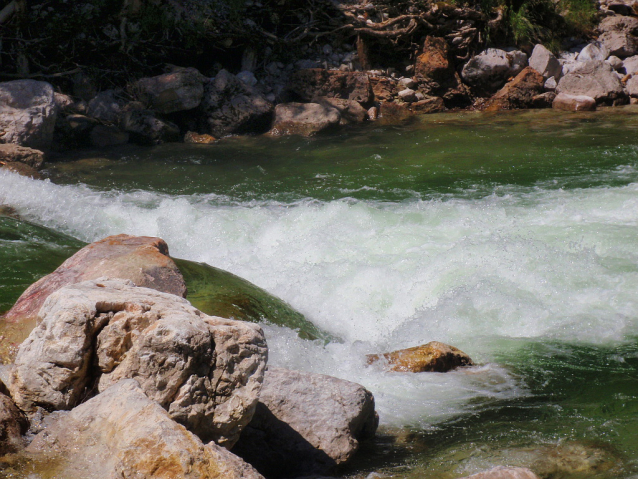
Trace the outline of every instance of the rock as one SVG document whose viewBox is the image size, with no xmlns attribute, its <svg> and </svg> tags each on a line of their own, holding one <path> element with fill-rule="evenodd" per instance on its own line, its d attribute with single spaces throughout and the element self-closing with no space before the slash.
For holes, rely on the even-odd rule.
<svg viewBox="0 0 638 479">
<path fill-rule="evenodd" d="M 97 125 L 91 129 L 89 137 L 91 145 L 99 148 L 103 148 L 121 145 L 128 143 L 129 139 L 129 134 L 112 125 Z"/>
<path fill-rule="evenodd" d="M 355 123 L 359 123 L 365 121 L 368 116 L 366 109 L 361 106 L 361 104 L 353 100 L 349 100 L 323 97 L 317 100 L 319 104 L 337 109 L 341 115 L 340 124 L 343 125 Z"/>
<path fill-rule="evenodd" d="M 544 87 L 544 76 L 532 67 L 526 67 L 523 71 L 516 76 L 515 79 L 509 82 L 486 103 L 485 110 L 492 111 L 518 109 L 531 107 L 534 97 L 543 93 Z"/>
<path fill-rule="evenodd" d="M 8 162 L 4 164 L 0 160 L 0 167 L 2 170 L 11 171 L 20 175 L 39 180 L 43 179 L 43 176 L 34 168 L 30 166 L 23 163 L 17 162 Z"/>
<path fill-rule="evenodd" d="M 373 106 L 368 109 L 367 113 L 370 120 L 377 120 L 378 118 L 378 108 L 375 106 Z"/>
<path fill-rule="evenodd" d="M 204 84 L 207 79 L 196 68 L 184 68 L 158 76 L 139 79 L 133 86 L 133 90 L 136 96 L 151 109 L 161 114 L 165 114 L 194 109 L 200 105 L 204 92 Z"/>
<path fill-rule="evenodd" d="M 24 440 L 22 436 L 26 433 L 29 426 L 29 422 L 22 412 L 18 409 L 12 399 L 4 394 L 0 393 L 0 456 L 19 451 L 25 446 Z"/>
<path fill-rule="evenodd" d="M 556 57 L 546 48 L 542 44 L 538 44 L 535 46 L 529 61 L 529 66 L 536 70 L 538 72 L 546 79 L 553 77 L 556 79 L 560 78 L 562 71 L 562 66 Z"/>
<path fill-rule="evenodd" d="M 623 69 L 624 65 L 623 60 L 617 57 L 612 55 L 612 56 L 608 57 L 605 61 L 610 64 L 610 65 L 614 70 L 619 71 Z"/>
<path fill-rule="evenodd" d="M 167 142 L 175 142 L 180 140 L 180 131 L 178 126 L 170 122 L 157 118 L 153 112 L 148 110 L 133 110 L 124 113 L 122 120 L 122 128 L 129 133 L 132 141 L 146 145 L 155 145 Z"/>
<path fill-rule="evenodd" d="M 559 93 L 555 98 L 552 104 L 552 108 L 567 111 L 594 111 L 596 108 L 596 102 L 592 97 L 581 95 L 572 95 L 563 93 Z"/>
<path fill-rule="evenodd" d="M 328 376 L 270 367 L 265 375 L 258 408 L 251 423 L 246 427 L 233 451 L 269 478 L 294 477 L 307 474 L 327 472 L 349 461 L 358 449 L 360 441 L 373 437 L 379 421 L 374 409 L 374 399 L 371 393 L 358 384 Z"/>
<path fill-rule="evenodd" d="M 413 89 L 417 86 L 417 82 L 416 82 L 411 78 L 401 78 L 398 82 L 398 84 L 404 88 L 409 89 Z"/>
<path fill-rule="evenodd" d="M 415 97 L 416 92 L 413 90 L 408 88 L 408 89 L 403 90 L 398 93 L 399 98 L 404 101 L 410 103 L 416 101 L 416 95 Z"/>
<path fill-rule="evenodd" d="M 86 246 L 64 262 L 59 268 L 30 286 L 20 297 L 3 319 L 9 322 L 24 322 L 35 317 L 49 295 L 64 286 L 104 276 L 115 278 L 129 279 L 139 286 L 148 287 L 182 297 L 186 297 L 186 287 L 182 276 L 174 262 L 168 255 L 168 246 L 162 239 L 151 237 L 139 237 L 122 234 L 109 237 Z"/>
<path fill-rule="evenodd" d="M 204 114 L 204 122 L 202 130 L 207 130 L 212 136 L 219 137 L 235 133 L 259 131 L 266 131 L 270 123 L 274 105 L 266 99 L 263 94 L 256 89 L 242 82 L 235 76 L 222 69 L 212 80 L 205 85 L 204 95 L 199 109 Z"/>
<path fill-rule="evenodd" d="M 87 115 L 101 121 L 115 124 L 119 123 L 123 109 L 127 102 L 123 96 L 122 91 L 112 90 L 106 90 L 97 95 L 89 101 Z"/>
<path fill-rule="evenodd" d="M 599 40 L 610 52 L 610 54 L 623 58 L 638 54 L 638 19 L 628 16 L 615 15 L 604 18 L 599 25 L 597 30 L 601 33 Z"/>
<path fill-rule="evenodd" d="M 408 104 L 396 102 L 392 101 L 393 102 L 382 102 L 379 106 L 379 118 L 388 123 L 394 123 L 404 121 L 412 117 L 413 115 L 412 111 L 409 109 Z"/>
<path fill-rule="evenodd" d="M 412 112 L 416 114 L 425 114 L 436 113 L 441 112 L 445 110 L 445 106 L 444 102 L 442 98 L 434 97 L 427 97 L 422 100 L 420 100 L 410 104 L 409 107 Z"/>
<path fill-rule="evenodd" d="M 636 56 L 629 57 L 623 60 L 623 67 L 626 74 L 633 74 L 638 73 L 638 55 L 634 55 Z"/>
<path fill-rule="evenodd" d="M 544 89 L 551 92 L 555 91 L 555 90 L 557 86 L 557 82 L 555 78 L 554 77 L 550 77 L 545 81 L 544 85 Z"/>
<path fill-rule="evenodd" d="M 530 469 L 518 467 L 509 467 L 499 466 L 492 469 L 465 477 L 460 479 L 541 479 L 536 475 Z"/>
<path fill-rule="evenodd" d="M 218 141 L 215 137 L 207 134 L 199 134 L 195 132 L 189 131 L 185 134 L 184 139 L 184 143 L 206 144 L 210 144 L 214 143 Z"/>
<path fill-rule="evenodd" d="M 63 93 L 54 92 L 54 100 L 57 106 L 59 112 L 66 112 L 72 109 L 75 103 L 73 99 L 69 95 L 61 94 Z"/>
<path fill-rule="evenodd" d="M 282 135 L 296 135 L 309 136 L 326 129 L 339 124 L 341 119 L 341 116 L 338 109 L 316 103 L 283 103 L 277 105 L 275 109 L 275 116 L 270 134 L 277 136 Z"/>
<path fill-rule="evenodd" d="M 58 111 L 53 88 L 49 83 L 31 80 L 18 80 L 0 83 L 0 143 L 11 143 L 47 151 L 51 144 Z"/>
<path fill-rule="evenodd" d="M 595 99 L 597 103 L 610 103 L 618 100 L 622 101 L 626 96 L 624 92 L 622 84 L 611 66 L 603 61 L 589 61 L 579 65 L 576 69 L 561 78 L 556 89 L 557 94 L 564 93 L 571 95 L 582 95 L 591 97 Z"/>
<path fill-rule="evenodd" d="M 35 464 L 36 473 L 39 462 L 48 473 L 55 472 L 55 477 L 81 477 L 87 479 L 119 478 L 136 479 L 264 479 L 253 468 L 228 451 L 213 443 L 203 444 L 201 440 L 171 419 L 165 410 L 146 396 L 135 380 L 129 379 L 122 381 L 52 422 L 46 429 L 38 434 L 27 450 Z"/>
<path fill-rule="evenodd" d="M 12 143 L 0 144 L 0 162 L 18 162 L 27 165 L 36 170 L 42 168 L 44 162 L 45 156 L 43 152 L 35 149 L 20 146 Z"/>
<path fill-rule="evenodd" d="M 609 49 L 601 42 L 593 42 L 584 47 L 575 59 L 579 62 L 596 61 L 604 61 L 609 57 L 610 53 Z"/>
<path fill-rule="evenodd" d="M 56 125 L 56 129 L 54 137 L 57 144 L 72 148 L 76 147 L 89 146 L 91 143 L 91 130 L 99 123 L 95 119 L 79 114 L 71 114 L 64 116 L 59 116 Z M 96 141 L 100 142 L 105 138 L 102 136 L 96 136 Z M 127 142 L 128 138 L 125 134 Z"/>
<path fill-rule="evenodd" d="M 237 74 L 237 78 L 244 83 L 252 87 L 256 86 L 258 82 L 257 79 L 254 74 L 250 71 L 244 71 L 246 70 L 242 71 Z"/>
<path fill-rule="evenodd" d="M 531 107 L 536 109 L 547 108 L 552 108 L 553 102 L 556 96 L 556 94 L 550 91 L 537 95 L 532 98 Z"/>
<path fill-rule="evenodd" d="M 236 442 L 242 429 L 251 419 L 259 396 L 267 354 L 265 339 L 261 328 L 254 324 L 204 315 L 184 299 L 171 294 L 134 286 L 130 281 L 102 278 L 65 287 L 50 295 L 40 310 L 41 322 L 19 348 L 8 383 L 13 398 L 22 410 L 32 414 L 39 407 L 49 410 L 66 410 L 77 406 L 84 395 L 95 388 L 102 392 L 122 379 L 134 378 L 148 397 L 168 411 L 168 415 L 207 442 L 213 440 L 229 449 Z"/>
<path fill-rule="evenodd" d="M 398 84 L 395 80 L 385 77 L 373 76 L 369 78 L 374 100 L 378 102 L 390 101 L 397 95 L 399 90 Z"/>
<path fill-rule="evenodd" d="M 292 73 L 287 89 L 305 101 L 315 101 L 321 97 L 328 97 L 352 100 L 362 103 L 365 103 L 371 100 L 371 85 L 370 80 L 367 74 L 359 72 L 350 72 L 334 71 L 322 69 L 305 69 Z"/>
<path fill-rule="evenodd" d="M 506 52 L 495 48 L 490 48 L 475 56 L 466 63 L 462 70 L 461 76 L 466 83 L 481 89 L 492 91 L 504 85 L 508 78 L 516 75 L 521 72 L 526 65 L 527 61 L 527 56 L 523 53 L 519 51 Z"/>
<path fill-rule="evenodd" d="M 638 76 L 633 76 L 626 82 L 625 86 L 627 93 L 633 98 L 637 98 L 638 96 Z"/>
<path fill-rule="evenodd" d="M 367 360 L 368 364 L 372 364 L 382 359 L 387 362 L 389 371 L 404 372 L 446 372 L 461 366 L 470 366 L 474 363 L 467 354 L 457 348 L 436 341 L 432 341 L 424 345 L 382 354 L 382 355 L 373 354 L 367 355 Z"/>
</svg>

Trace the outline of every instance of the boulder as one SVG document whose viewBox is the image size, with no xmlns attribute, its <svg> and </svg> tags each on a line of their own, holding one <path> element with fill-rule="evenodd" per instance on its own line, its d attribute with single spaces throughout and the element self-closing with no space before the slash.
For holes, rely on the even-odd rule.
<svg viewBox="0 0 638 479">
<path fill-rule="evenodd" d="M 638 73 L 638 55 L 634 55 L 636 56 L 629 57 L 623 60 L 623 67 L 626 74 L 633 74 L 631 75 Z"/>
<path fill-rule="evenodd" d="M 120 90 L 107 90 L 98 94 L 88 102 L 88 110 L 87 115 L 101 121 L 115 124 L 119 123 L 123 110 L 127 102 Z"/>
<path fill-rule="evenodd" d="M 583 48 L 576 58 L 577 62 L 598 61 L 604 61 L 609 57 L 610 53 L 609 49 L 601 42 L 592 42 Z"/>
<path fill-rule="evenodd" d="M 40 310 L 41 322 L 20 346 L 7 385 L 19 408 L 31 415 L 41 408 L 48 410 L 67 410 L 77 406 L 88 392 L 95 390 L 104 391 L 122 379 L 135 378 L 147 396 L 168 411 L 168 415 L 207 442 L 213 440 L 229 449 L 236 442 L 242 429 L 251 419 L 257 403 L 267 356 L 267 349 L 263 333 L 259 325 L 205 315 L 177 296 L 145 288 L 135 287 L 130 281 L 102 278 L 65 287 L 50 295 Z"/>
<path fill-rule="evenodd" d="M 264 479 L 261 475 L 249 465 L 225 449 L 213 443 L 203 444 L 200 439 L 172 420 L 165 410 L 146 396 L 135 380 L 127 379 L 120 382 L 66 414 L 60 415 L 35 437 L 27 450 L 37 473 L 40 467 L 49 474 L 54 473 L 55 477 L 81 477 L 85 479 L 121 478 L 126 479 Z"/>
<path fill-rule="evenodd" d="M 556 95 L 553 91 L 549 91 L 544 93 L 537 95 L 532 98 L 531 107 L 539 109 L 546 108 L 552 108 L 553 102 L 556 96 Z"/>
<path fill-rule="evenodd" d="M 373 99 L 377 102 L 391 101 L 398 93 L 399 89 L 399 86 L 397 81 L 391 78 L 378 76 L 370 76 L 369 79 L 371 87 Z"/>
<path fill-rule="evenodd" d="M 537 44 L 534 48 L 531 56 L 529 60 L 529 66 L 541 74 L 546 79 L 553 77 L 556 79 L 560 78 L 562 71 L 562 66 L 556 57 L 546 48 L 542 44 Z"/>
<path fill-rule="evenodd" d="M 409 109 L 415 114 L 425 114 L 436 113 L 441 112 L 445 110 L 445 106 L 444 102 L 442 98 L 434 97 L 427 97 L 422 100 L 417 101 L 410 104 Z"/>
<path fill-rule="evenodd" d="M 18 162 L 29 166 L 37 170 L 38 169 L 42 168 L 44 162 L 45 156 L 43 152 L 35 149 L 20 146 L 12 143 L 0 144 L 0 162 Z"/>
<path fill-rule="evenodd" d="M 339 124 L 341 119 L 341 115 L 338 109 L 330 106 L 322 105 L 318 103 L 283 103 L 277 105 L 275 109 L 275 115 L 272 128 L 270 134 L 277 136 L 282 135 L 296 135 L 309 136 Z"/>
<path fill-rule="evenodd" d="M 199 110 L 204 114 L 204 123 L 201 128 L 214 136 L 219 137 L 231 134 L 267 130 L 273 111 L 273 104 L 267 100 L 261 92 L 241 81 L 235 76 L 225 70 L 221 70 L 216 76 L 205 85 L 204 94 Z"/>
<path fill-rule="evenodd" d="M 197 132 L 188 131 L 184 137 L 184 143 L 203 144 L 211 144 L 219 141 L 214 137 L 212 135 L 195 133 Z"/>
<path fill-rule="evenodd" d="M 489 91 L 493 91 L 503 86 L 507 79 L 520 73 L 527 64 L 527 57 L 523 52 L 517 51 L 506 52 L 506 51 L 493 48 L 489 48 L 479 54 L 473 57 L 466 63 L 461 72 L 461 76 L 466 83 L 482 90 Z"/>
<path fill-rule="evenodd" d="M 416 96 L 416 92 L 413 90 L 408 88 L 403 90 L 399 91 L 398 96 L 402 101 L 410 103 L 415 101 L 417 100 Z"/>
<path fill-rule="evenodd" d="M 265 375 L 258 408 L 251 423 L 246 427 L 233 451 L 269 478 L 294 477 L 316 473 L 325 473 L 350 460 L 358 449 L 360 441 L 373 437 L 379 421 L 374 409 L 374 399 L 371 393 L 358 384 L 328 376 L 270 367 Z"/>
<path fill-rule="evenodd" d="M 571 72 L 562 77 L 557 85 L 556 92 L 579 96 L 582 95 L 591 97 L 595 99 L 597 103 L 608 103 L 625 100 L 626 95 L 621 82 L 616 73 L 610 65 L 602 61 L 588 61 L 581 64 Z"/>
<path fill-rule="evenodd" d="M 404 121 L 414 116 L 408 104 L 400 102 L 390 101 L 380 103 L 379 108 L 379 119 L 386 123 L 394 123 Z"/>
<path fill-rule="evenodd" d="M 633 76 L 626 82 L 625 86 L 627 93 L 633 98 L 638 98 L 638 76 Z"/>
<path fill-rule="evenodd" d="M 96 119 L 80 114 L 70 114 L 63 116 L 59 116 L 56 123 L 55 140 L 57 144 L 72 148 L 91 145 L 91 131 L 99 123 Z M 100 137 L 96 136 L 96 141 L 100 142 L 106 137 Z"/>
<path fill-rule="evenodd" d="M 360 72 L 350 72 L 336 71 L 321 69 L 303 69 L 295 72 L 291 75 L 287 89 L 305 101 L 315 101 L 321 97 L 327 97 L 353 100 L 362 103 L 368 103 L 371 99 L 371 87 L 370 80 L 367 74 Z"/>
<path fill-rule="evenodd" d="M 44 178 L 36 169 L 26 164 L 18 162 L 8 162 L 4 163 L 0 160 L 0 169 L 7 171 L 11 171 L 20 175 L 31 178 L 40 180 Z"/>
<path fill-rule="evenodd" d="M 53 87 L 49 83 L 31 80 L 18 80 L 0 83 L 0 143 L 14 143 L 19 145 L 47 151 L 51 144 L 58 111 L 58 107 L 55 100 Z"/>
<path fill-rule="evenodd" d="M 456 348 L 437 341 L 433 341 L 424 345 L 382 354 L 371 354 L 366 356 L 368 364 L 372 364 L 381 360 L 387 363 L 388 370 L 398 372 L 446 372 L 461 366 L 470 366 L 474 363 L 467 354 Z"/>
<path fill-rule="evenodd" d="M 135 284 L 184 297 L 186 296 L 186 287 L 182 276 L 174 262 L 168 255 L 168 246 L 162 239 L 151 237 L 139 237 L 120 234 L 95 242 L 83 248 L 66 261 L 52 273 L 42 278 L 27 289 L 3 318 L 9 322 L 25 322 L 35 317 L 48 296 L 64 286 L 105 276 L 132 280 Z"/>
<path fill-rule="evenodd" d="M 177 142 L 180 138 L 180 131 L 178 126 L 168 121 L 157 118 L 153 112 L 148 110 L 132 110 L 124 113 L 122 120 L 122 128 L 129 133 L 132 141 L 146 145 L 155 145 L 167 142 Z"/>
<path fill-rule="evenodd" d="M 25 442 L 22 436 L 26 433 L 29 426 L 29 422 L 22 412 L 18 409 L 12 399 L 4 394 L 0 393 L 0 456 L 19 451 L 25 446 Z"/>
<path fill-rule="evenodd" d="M 594 111 L 596 108 L 596 101 L 592 97 L 581 95 L 573 95 L 562 93 L 555 96 L 551 108 L 568 111 Z"/>
<path fill-rule="evenodd" d="M 518 109 L 523 109 L 531 107 L 535 96 L 542 94 L 544 90 L 544 76 L 532 67 L 526 67 L 523 71 L 516 76 L 515 79 L 509 82 L 486 103 L 485 110 L 492 111 Z"/>
<path fill-rule="evenodd" d="M 613 56 L 608 57 L 605 61 L 610 64 L 614 70 L 619 71 L 623 70 L 624 64 L 623 60 L 617 57 L 612 55 Z"/>
<path fill-rule="evenodd" d="M 461 478 L 462 479 L 541 479 L 528 468 L 499 466 L 492 469 Z"/>
<path fill-rule="evenodd" d="M 336 108 L 339 112 L 341 116 L 340 123 L 342 125 L 364 122 L 368 116 L 366 109 L 361 106 L 361 104 L 356 101 L 343 99 L 322 97 L 318 99 L 317 102 L 322 105 L 328 107 Z"/>
<path fill-rule="evenodd" d="M 126 144 L 129 140 L 129 134 L 112 125 L 97 125 L 90 130 L 89 140 L 92 146 L 99 148 L 104 148 Z"/>
<path fill-rule="evenodd" d="M 183 68 L 172 72 L 152 77 L 143 78 L 134 83 L 132 88 L 135 96 L 149 108 L 161 114 L 165 114 L 193 109 L 199 106 L 204 94 L 204 84 L 207 79 L 196 68 Z"/>
<path fill-rule="evenodd" d="M 604 18 L 599 24 L 598 29 L 601 34 L 598 40 L 609 50 L 610 54 L 623 58 L 638 54 L 638 19 L 633 17 L 620 15 L 615 15 Z"/>
</svg>

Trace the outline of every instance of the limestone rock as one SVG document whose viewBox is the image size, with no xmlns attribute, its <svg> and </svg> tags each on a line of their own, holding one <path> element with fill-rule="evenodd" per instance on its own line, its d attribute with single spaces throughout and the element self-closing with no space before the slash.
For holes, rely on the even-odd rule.
<svg viewBox="0 0 638 479">
<path fill-rule="evenodd" d="M 371 87 L 369 78 L 367 74 L 359 72 L 352 72 L 334 71 L 322 69 L 307 69 L 294 72 L 291 76 L 287 89 L 305 101 L 315 101 L 320 97 L 328 97 L 353 100 L 361 103 L 365 103 L 371 100 Z"/>
<path fill-rule="evenodd" d="M 634 74 L 638 73 L 638 55 L 634 55 L 636 56 L 629 57 L 623 60 L 623 67 L 626 74 Z"/>
<path fill-rule="evenodd" d="M 623 100 L 626 96 L 621 82 L 612 67 L 608 64 L 602 61 L 589 61 L 581 64 L 571 72 L 561 78 L 556 89 L 557 94 L 564 93 L 571 95 L 582 95 L 591 97 L 595 99 L 597 103 L 610 103 L 619 100 Z"/>
<path fill-rule="evenodd" d="M 129 134 L 112 125 L 97 125 L 91 129 L 89 137 L 91 145 L 99 148 L 103 148 L 121 145 L 128 143 L 129 139 Z"/>
<path fill-rule="evenodd" d="M 34 149 L 17 145 L 12 143 L 0 144 L 0 162 L 19 162 L 27 165 L 37 170 L 41 168 L 44 162 L 44 152 Z"/>
<path fill-rule="evenodd" d="M 638 96 L 638 76 L 633 76 L 626 82 L 625 86 L 627 93 L 633 98 L 637 98 Z"/>
<path fill-rule="evenodd" d="M 153 112 L 148 110 L 133 110 L 124 113 L 122 121 L 122 128 L 131 135 L 131 139 L 137 143 L 148 145 L 155 145 L 167 142 L 175 142 L 179 140 L 180 134 L 179 127 L 168 121 L 157 118 Z"/>
<path fill-rule="evenodd" d="M 272 128 L 270 133 L 277 136 L 282 135 L 296 135 L 309 136 L 324 130 L 340 123 L 341 117 L 339 110 L 333 107 L 322 105 L 318 103 L 283 103 L 277 105 L 275 109 L 275 115 Z"/>
<path fill-rule="evenodd" d="M 7 321 L 12 322 L 25 321 L 36 316 L 48 296 L 64 286 L 105 276 L 132 280 L 137 286 L 143 286 L 184 297 L 186 296 L 186 287 L 180 271 L 168 254 L 168 245 L 161 238 L 131 236 L 122 234 L 108 237 L 87 246 L 68 259 L 52 273 L 42 278 L 27 289 L 3 318 Z"/>
<path fill-rule="evenodd" d="M 102 279 L 66 286 L 48 297 L 40 312 L 41 322 L 19 348 L 8 383 L 13 398 L 22 410 L 32 414 L 38 406 L 48 410 L 66 410 L 77 406 L 85 392 L 96 387 L 102 392 L 121 379 L 135 378 L 147 396 L 167 410 L 170 416 L 206 441 L 214 440 L 221 445 L 232 447 L 243 427 L 249 422 L 256 407 L 266 362 L 267 349 L 262 330 L 258 325 L 205 315 L 177 296 L 134 286 L 130 281 Z"/>
<path fill-rule="evenodd" d="M 273 104 L 267 100 L 261 92 L 241 81 L 235 76 L 225 70 L 221 70 L 215 77 L 205 85 L 204 94 L 199 110 L 204 114 L 204 124 L 202 130 L 207 130 L 211 135 L 219 137 L 235 133 L 239 133 L 256 130 L 267 130 L 273 111 Z"/>
<path fill-rule="evenodd" d="M 204 94 L 204 84 L 207 78 L 194 68 L 183 68 L 173 72 L 153 77 L 143 78 L 137 81 L 133 86 L 133 90 L 138 98 L 151 109 L 159 113 L 164 114 L 194 109 L 199 106 Z"/>
<path fill-rule="evenodd" d="M 356 101 L 336 98 L 328 98 L 324 97 L 317 100 L 319 104 L 337 109 L 341 115 L 340 124 L 342 125 L 356 123 L 364 122 L 368 116 L 366 109 L 361 106 L 361 104 Z"/>
<path fill-rule="evenodd" d="M 492 469 L 465 477 L 460 479 L 541 479 L 536 475 L 530 469 L 517 467 L 509 467 L 499 466 Z"/>
<path fill-rule="evenodd" d="M 592 111 L 596 109 L 596 102 L 592 97 L 581 95 L 571 95 L 563 93 L 559 93 L 553 101 L 551 108 L 568 111 Z"/>
<path fill-rule="evenodd" d="M 27 450 L 35 464 L 36 473 L 40 462 L 49 473 L 53 467 L 56 477 L 81 477 L 87 479 L 119 478 L 126 479 L 264 479 L 261 475 L 250 466 L 228 451 L 213 443 L 204 445 L 201 440 L 171 419 L 164 409 L 147 397 L 134 379 L 127 379 L 120 382 L 54 421 L 43 431 L 37 435 Z"/>
<path fill-rule="evenodd" d="M 233 451 L 269 478 L 292 477 L 315 473 L 324 473 L 350 460 L 359 447 L 359 442 L 374 435 L 379 420 L 374 410 L 374 399 L 371 393 L 358 384 L 328 376 L 270 367 L 266 373 L 258 407 L 253 419 L 242 435 Z"/>
<path fill-rule="evenodd" d="M 23 146 L 44 150 L 50 147 L 53 136 L 58 110 L 55 100 L 53 87 L 49 83 L 31 80 L 18 80 L 0 83 L 0 143 L 13 143 Z"/>
<path fill-rule="evenodd" d="M 598 61 L 604 61 L 609 57 L 610 53 L 609 49 L 601 42 L 592 42 L 583 48 L 576 58 L 577 62 Z"/>
<path fill-rule="evenodd" d="M 602 33 L 599 37 L 599 41 L 604 44 L 611 54 L 623 58 L 638 54 L 638 19 L 628 16 L 618 15 L 615 15 L 604 18 L 599 25 L 598 30 Z"/>
<path fill-rule="evenodd" d="M 527 56 L 523 53 L 519 51 L 506 52 L 495 48 L 490 48 L 475 56 L 466 63 L 462 70 L 461 76 L 465 82 L 473 86 L 487 90 L 487 91 L 494 90 L 503 86 L 507 79 L 520 73 L 527 64 Z"/>
<path fill-rule="evenodd" d="M 424 345 L 396 351 L 379 355 L 375 354 L 367 355 L 367 361 L 369 365 L 383 359 L 387 362 L 389 370 L 399 372 L 446 372 L 461 366 L 470 366 L 474 363 L 467 354 L 456 348 L 437 341 L 433 341 Z"/>
<path fill-rule="evenodd" d="M 546 48 L 542 44 L 538 44 L 535 46 L 529 61 L 529 66 L 536 70 L 538 72 L 546 79 L 553 77 L 556 79 L 560 78 L 562 71 L 562 67 L 556 57 Z"/>
<path fill-rule="evenodd" d="M 108 123 L 118 124 L 126 102 L 121 91 L 115 90 L 106 90 L 96 95 L 88 104 L 88 116 Z"/>
<path fill-rule="evenodd" d="M 7 454 L 16 452 L 22 449 L 25 444 L 22 436 L 25 434 L 29 426 L 27 419 L 21 411 L 17 408 L 12 399 L 4 394 L 0 393 L 0 456 Z"/>
<path fill-rule="evenodd" d="M 533 99 L 536 95 L 540 95 L 544 89 L 544 80 L 543 75 L 531 67 L 526 67 L 523 71 L 516 76 L 515 79 L 508 83 L 487 102 L 485 109 L 489 111 L 507 110 L 524 108 L 528 108 L 532 106 Z"/>
<path fill-rule="evenodd" d="M 622 70 L 624 66 L 624 61 L 619 58 L 615 56 L 611 55 L 613 56 L 608 57 L 605 61 L 610 64 L 614 70 L 618 71 Z"/>
</svg>

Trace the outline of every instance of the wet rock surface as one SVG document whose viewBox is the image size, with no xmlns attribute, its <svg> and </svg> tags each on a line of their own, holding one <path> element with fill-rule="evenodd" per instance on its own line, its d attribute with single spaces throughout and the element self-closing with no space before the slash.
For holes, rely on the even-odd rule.
<svg viewBox="0 0 638 479">
<path fill-rule="evenodd" d="M 446 372 L 461 366 L 470 366 L 474 363 L 467 354 L 457 348 L 436 341 L 432 341 L 424 345 L 382 354 L 373 354 L 367 355 L 368 364 L 372 364 L 378 362 L 387 365 L 387 370 L 398 372 Z"/>
</svg>

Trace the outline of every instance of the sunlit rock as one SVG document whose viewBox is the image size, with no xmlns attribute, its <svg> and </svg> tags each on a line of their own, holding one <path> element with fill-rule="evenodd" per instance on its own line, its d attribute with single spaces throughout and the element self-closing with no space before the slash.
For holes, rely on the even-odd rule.
<svg viewBox="0 0 638 479">
<path fill-rule="evenodd" d="M 330 128 L 339 124 L 341 119 L 341 115 L 338 109 L 331 106 L 322 105 L 318 103 L 280 103 L 275 108 L 275 114 L 270 134 L 275 136 L 286 135 L 293 135 L 310 136 L 316 133 Z"/>
<path fill-rule="evenodd" d="M 373 354 L 367 355 L 368 364 L 372 364 L 378 362 L 383 362 L 387 364 L 388 370 L 399 372 L 445 372 L 463 366 L 470 366 L 474 363 L 467 354 L 457 348 L 436 341 L 432 341 L 424 345 L 382 354 Z"/>
</svg>

